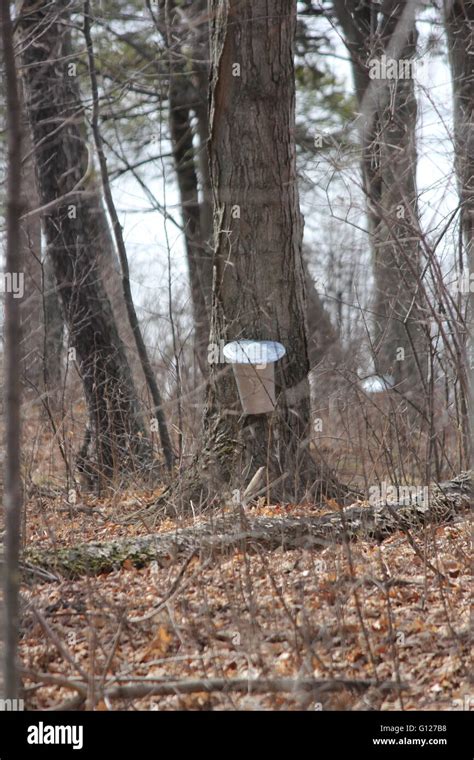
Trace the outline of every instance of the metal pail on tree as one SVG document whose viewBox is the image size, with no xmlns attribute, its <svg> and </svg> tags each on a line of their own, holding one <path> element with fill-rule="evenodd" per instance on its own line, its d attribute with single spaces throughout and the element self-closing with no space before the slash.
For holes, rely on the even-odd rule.
<svg viewBox="0 0 474 760">
<path fill-rule="evenodd" d="M 225 345 L 223 351 L 226 361 L 232 364 L 240 398 L 244 414 L 263 414 L 273 412 L 276 404 L 275 387 L 275 364 L 286 352 L 285 346 L 275 341 L 238 340 Z"/>
</svg>

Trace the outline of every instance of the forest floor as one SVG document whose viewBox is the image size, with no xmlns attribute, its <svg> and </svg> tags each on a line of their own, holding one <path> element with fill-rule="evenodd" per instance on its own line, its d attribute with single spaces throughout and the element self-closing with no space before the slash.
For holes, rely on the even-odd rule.
<svg viewBox="0 0 474 760">
<path fill-rule="evenodd" d="M 189 561 L 136 568 L 128 560 L 114 572 L 80 579 L 24 585 L 21 651 L 27 709 L 90 708 L 101 710 L 211 710 L 323 710 L 466 709 L 468 698 L 470 574 L 469 561 L 469 528 L 466 520 L 416 533 L 417 554 L 401 531 L 381 542 L 360 541 L 349 546 L 332 545 L 320 551 L 298 550 L 248 553 L 239 551 L 209 561 L 194 555 Z M 27 502 L 24 545 L 45 548 L 72 546 L 86 541 L 106 541 L 149 532 L 145 522 L 126 523 L 132 512 L 155 499 L 159 491 L 129 491 L 108 499 L 84 495 L 71 508 L 65 495 L 48 498 L 35 496 Z M 314 693 L 301 690 L 259 694 L 196 690 L 186 695 L 118 696 L 117 686 L 140 687 L 154 682 L 211 679 L 326 679 L 329 689 Z M 251 509 L 249 515 L 315 515 L 314 506 L 260 506 Z M 172 532 L 179 526 L 168 518 L 153 529 Z M 361 679 L 370 679 L 371 685 L 355 688 Z M 87 684 L 86 696 L 73 682 Z M 389 680 L 392 686 L 388 691 L 378 685 Z M 350 679 L 346 685 L 336 682 L 340 678 Z M 328 502 L 327 512 L 338 507 Z"/>
</svg>

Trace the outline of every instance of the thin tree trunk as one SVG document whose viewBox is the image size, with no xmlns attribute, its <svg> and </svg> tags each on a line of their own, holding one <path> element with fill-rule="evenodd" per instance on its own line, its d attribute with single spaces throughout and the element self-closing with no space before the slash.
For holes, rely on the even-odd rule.
<svg viewBox="0 0 474 760">
<path fill-rule="evenodd" d="M 168 105 L 170 135 L 178 186 L 183 223 L 185 247 L 188 267 L 194 328 L 194 350 L 202 375 L 207 376 L 209 367 L 207 360 L 210 320 L 212 280 L 212 257 L 209 244 L 212 228 L 212 205 L 207 154 L 207 93 L 208 71 L 208 29 L 206 3 L 200 0 L 183 13 L 176 10 L 179 3 L 160 1 L 160 20 L 156 22 L 168 51 L 169 82 Z M 191 61 L 187 57 L 179 41 L 191 37 L 196 38 Z M 194 144 L 194 130 L 192 124 L 192 111 L 196 114 L 200 145 L 198 156 Z M 198 171 L 200 175 L 202 198 L 199 198 Z M 198 32 L 190 33 L 189 24 L 199 28 Z M 186 69 L 191 66 L 198 73 L 191 75 Z"/>
<path fill-rule="evenodd" d="M 43 310 L 44 336 L 43 359 L 43 373 L 45 389 L 53 403 L 53 408 L 57 407 L 62 377 L 62 364 L 64 333 L 64 321 L 57 289 L 53 266 L 50 256 L 46 253 L 42 262 Z"/>
<path fill-rule="evenodd" d="M 99 234 L 97 245 L 100 249 L 102 254 L 99 261 L 100 272 L 103 283 L 111 304 L 118 331 L 124 343 L 127 357 L 135 384 L 139 391 L 146 386 L 146 382 L 137 352 L 133 331 L 130 326 L 126 305 L 124 299 L 120 262 L 108 217 L 101 188 L 100 174 L 96 179 L 94 174 L 93 188 L 96 195 L 95 208 L 96 221 Z"/>
<path fill-rule="evenodd" d="M 461 214 L 463 234 L 467 264 L 471 272 L 474 271 L 474 4 L 463 0 L 445 0 L 445 22 L 448 41 L 454 98 L 454 128 L 456 163 L 456 170 L 462 207 Z"/>
<path fill-rule="evenodd" d="M 208 371 L 207 356 L 207 348 L 209 341 L 209 313 L 212 278 L 211 267 L 205 265 L 209 260 L 201 228 L 201 211 L 198 194 L 198 184 L 195 163 L 189 97 L 183 89 L 179 76 L 174 71 L 171 75 L 169 94 L 169 120 L 174 159 L 180 197 L 189 274 L 195 334 L 195 351 L 202 374 L 206 375 Z"/>
<path fill-rule="evenodd" d="M 138 399 L 124 347 L 118 332 L 111 305 L 100 277 L 101 237 L 97 217 L 97 196 L 92 178 L 93 168 L 92 154 L 87 142 L 84 119 L 76 73 L 70 66 L 74 61 L 68 26 L 68 4 L 62 0 L 53 4 L 28 0 L 23 3 L 19 24 L 22 37 L 22 58 L 27 108 L 35 150 L 36 175 L 43 212 L 45 235 L 68 329 L 70 346 L 75 349 L 89 409 L 93 450 L 81 466 L 92 476 L 94 468 L 99 481 L 132 471 L 146 463 L 149 468 L 152 457 L 151 446 L 147 439 Z"/>
<path fill-rule="evenodd" d="M 99 99 L 97 79 L 92 39 L 90 29 L 90 2 L 86 0 L 84 7 L 84 32 L 88 54 L 89 71 L 91 83 L 93 106 L 92 129 L 99 160 L 103 189 L 107 207 L 112 223 L 122 271 L 122 278 L 123 294 L 129 321 L 134 337 L 143 372 L 154 404 L 154 413 L 158 423 L 158 427 L 163 454 L 169 471 L 173 467 L 174 457 L 173 450 L 163 409 L 161 396 L 142 335 L 132 296 L 128 260 L 122 230 L 111 192 L 106 158 L 99 126 Z"/>
<path fill-rule="evenodd" d="M 306 311 L 308 330 L 308 356 L 311 369 L 315 368 L 324 361 L 329 367 L 339 365 L 343 360 L 343 355 L 339 333 L 333 325 L 316 288 L 305 257 L 303 253 L 303 266 L 306 294 Z"/>
<path fill-rule="evenodd" d="M 5 366 L 4 400 L 5 410 L 5 465 L 3 498 L 5 529 L 4 570 L 2 575 L 4 603 L 4 619 L 2 623 L 4 638 L 2 657 L 3 691 L 6 699 L 19 699 L 20 682 L 17 659 L 19 627 L 19 560 L 22 504 L 22 489 L 20 467 L 21 423 L 20 411 L 21 365 L 21 315 L 20 302 L 12 291 L 5 294 Z M 9 2 L 1 2 L 0 17 L 5 76 L 8 144 L 8 161 L 6 225 L 7 229 L 5 273 L 19 274 L 21 263 L 21 222 L 22 205 L 21 184 L 22 179 L 21 162 L 21 112 L 13 40 L 13 30 Z"/>
<path fill-rule="evenodd" d="M 27 387 L 33 386 L 40 393 L 42 389 L 44 373 L 43 368 L 44 325 L 43 321 L 41 243 L 41 220 L 38 216 L 25 219 L 21 226 L 22 254 L 22 269 L 25 275 L 25 290 L 21 305 L 22 319 L 22 359 L 23 369 L 22 373 Z M 23 198 L 23 207 L 29 211 L 39 205 L 38 197 L 35 187 L 34 166 L 31 154 L 31 144 L 28 140 L 28 131 L 23 129 L 23 167 L 22 176 Z M 54 366 L 59 366 L 57 359 Z"/>
<path fill-rule="evenodd" d="M 199 175 L 202 194 L 200 205 L 201 233 L 204 249 L 203 270 L 206 283 L 206 301 L 210 314 L 211 308 L 212 274 L 212 256 L 213 206 L 208 147 L 209 135 L 208 89 L 209 83 L 210 54 L 209 41 L 209 17 L 207 0 L 197 0 L 193 6 L 196 10 L 194 21 L 195 30 L 192 49 L 193 61 L 193 69 L 195 73 L 195 96 L 192 106 L 197 122 L 197 131 L 199 138 L 198 159 Z"/>
</svg>

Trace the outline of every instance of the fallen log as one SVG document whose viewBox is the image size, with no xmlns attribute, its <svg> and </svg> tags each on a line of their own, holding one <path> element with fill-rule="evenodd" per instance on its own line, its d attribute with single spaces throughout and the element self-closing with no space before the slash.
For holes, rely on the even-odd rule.
<svg viewBox="0 0 474 760">
<path fill-rule="evenodd" d="M 322 679 L 306 677 L 293 678 L 289 677 L 265 678 L 224 678 L 186 679 L 170 681 L 145 677 L 143 678 L 131 679 L 127 682 L 104 689 L 102 684 L 97 684 L 95 694 L 108 700 L 118 699 L 129 700 L 154 696 L 176 696 L 203 693 L 211 694 L 220 693 L 264 694 L 281 693 L 299 695 L 303 693 L 319 697 L 329 693 L 346 690 L 362 693 L 370 689 L 375 689 L 381 694 L 408 690 L 408 684 L 391 681 L 378 681 L 371 679 L 358 679 L 342 678 Z M 39 685 L 56 685 L 76 692 L 84 703 L 90 690 L 88 683 L 51 675 L 47 673 L 36 673 L 29 669 L 22 672 L 31 680 Z"/>
<path fill-rule="evenodd" d="M 336 678 L 332 679 L 298 678 L 260 678 L 256 679 L 242 678 L 215 678 L 155 683 L 146 678 L 141 682 L 115 686 L 104 693 L 110 699 L 131 699 L 152 696 L 182 695 L 196 693 L 228 693 L 239 692 L 245 694 L 285 693 L 289 694 L 308 693 L 315 696 L 342 690 L 353 690 L 359 693 L 363 692 L 370 688 L 375 688 L 381 693 L 406 690 L 410 687 L 405 683 L 398 683 L 391 681 L 378 682 L 371 679 L 360 679 Z"/>
<path fill-rule="evenodd" d="M 464 472 L 452 480 L 431 486 L 427 497 L 420 501 L 407 497 L 395 503 L 381 501 L 372 506 L 357 504 L 322 516 L 306 517 L 264 517 L 250 518 L 234 511 L 190 527 L 103 543 L 93 542 L 48 550 L 31 546 L 23 553 L 23 577 L 51 580 L 63 577 L 75 578 L 84 575 L 95 575 L 119 569 L 126 560 L 139 568 L 152 561 L 165 565 L 193 554 L 203 557 L 224 555 L 238 549 L 252 550 L 255 546 L 266 550 L 303 548 L 315 549 L 346 541 L 367 540 L 381 541 L 396 531 L 411 532 L 425 527 L 451 521 L 468 511 L 472 502 L 472 472 Z"/>
</svg>

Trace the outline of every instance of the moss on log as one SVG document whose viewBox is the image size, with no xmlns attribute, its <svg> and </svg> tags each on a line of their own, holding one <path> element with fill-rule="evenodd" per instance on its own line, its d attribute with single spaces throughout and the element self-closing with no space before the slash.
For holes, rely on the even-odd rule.
<svg viewBox="0 0 474 760">
<path fill-rule="evenodd" d="M 233 512 L 195 526 L 164 533 L 156 533 L 104 543 L 93 542 L 49 550 L 33 547 L 24 552 L 22 565 L 24 576 L 47 580 L 62 576 L 71 578 L 108 572 L 119 569 L 126 560 L 139 568 L 152 561 L 167 564 L 195 553 L 201 556 L 220 556 L 239 548 L 249 550 L 256 546 L 266 550 L 304 548 L 315 549 L 324 547 L 332 543 L 369 539 L 380 541 L 396 531 L 417 531 L 428 525 L 448 522 L 467 512 L 472 502 L 472 490 L 471 473 L 463 473 L 451 481 L 430 487 L 428 498 L 419 502 L 408 497 L 393 504 L 382 501 L 373 506 L 355 505 L 323 516 L 301 517 L 247 518 Z"/>
</svg>

